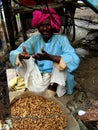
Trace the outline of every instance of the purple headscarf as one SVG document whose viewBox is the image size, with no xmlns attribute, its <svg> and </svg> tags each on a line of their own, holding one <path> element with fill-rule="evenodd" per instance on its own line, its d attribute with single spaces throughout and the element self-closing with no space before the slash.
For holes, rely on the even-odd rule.
<svg viewBox="0 0 98 130">
<path fill-rule="evenodd" d="M 34 28 L 38 28 L 38 27 L 45 19 L 50 18 L 51 26 L 55 32 L 59 32 L 61 27 L 61 25 L 60 18 L 56 12 L 53 8 L 44 8 L 41 10 L 37 10 L 33 11 L 32 15 L 33 15 L 32 21 L 32 25 Z"/>
</svg>

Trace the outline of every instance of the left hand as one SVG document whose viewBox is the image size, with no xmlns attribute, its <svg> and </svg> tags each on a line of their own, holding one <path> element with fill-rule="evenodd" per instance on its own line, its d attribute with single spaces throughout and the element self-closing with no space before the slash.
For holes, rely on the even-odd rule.
<svg viewBox="0 0 98 130">
<path fill-rule="evenodd" d="M 41 48 L 41 53 L 37 53 L 31 56 L 34 57 L 32 58 L 39 60 L 39 61 L 44 60 L 48 60 L 48 58 L 49 54 L 43 50 L 45 49 L 43 48 Z"/>
</svg>

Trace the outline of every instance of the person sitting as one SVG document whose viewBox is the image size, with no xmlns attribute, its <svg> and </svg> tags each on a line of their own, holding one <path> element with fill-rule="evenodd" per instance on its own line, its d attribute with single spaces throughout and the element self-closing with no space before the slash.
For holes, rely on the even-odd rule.
<svg viewBox="0 0 98 130">
<path fill-rule="evenodd" d="M 71 73 L 78 68 L 80 61 L 80 60 L 74 49 L 71 45 L 67 37 L 67 36 L 59 34 L 60 28 L 61 30 L 61 25 L 60 18 L 56 11 L 52 8 L 48 7 L 49 8 L 44 8 L 40 10 L 34 10 L 32 13 L 32 24 L 33 28 L 37 28 L 39 32 L 39 33 L 33 36 L 32 36 L 22 43 L 20 44 L 16 50 L 11 50 L 10 53 L 9 57 L 10 61 L 12 64 L 20 74 L 24 77 L 26 86 L 29 90 L 29 91 L 38 92 L 45 92 L 46 95 L 50 97 L 53 96 L 57 95 L 59 97 L 63 96 L 65 93 L 70 94 L 74 93 L 73 92 L 73 88 L 75 87 L 76 83 L 74 79 L 74 77 Z"/>
</svg>

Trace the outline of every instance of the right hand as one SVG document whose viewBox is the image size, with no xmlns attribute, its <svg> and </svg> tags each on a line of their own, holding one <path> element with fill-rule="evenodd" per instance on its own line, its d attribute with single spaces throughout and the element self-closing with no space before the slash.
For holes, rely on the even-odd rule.
<svg viewBox="0 0 98 130">
<path fill-rule="evenodd" d="M 22 47 L 22 51 L 23 49 L 22 53 L 19 54 L 19 58 L 20 60 L 25 59 L 29 59 L 30 57 L 30 56 L 27 52 L 25 47 L 23 45 Z"/>
</svg>

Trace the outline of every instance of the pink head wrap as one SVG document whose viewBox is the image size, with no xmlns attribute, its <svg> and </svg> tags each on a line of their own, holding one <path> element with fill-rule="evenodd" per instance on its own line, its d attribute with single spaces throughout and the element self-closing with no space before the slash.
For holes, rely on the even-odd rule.
<svg viewBox="0 0 98 130">
<path fill-rule="evenodd" d="M 38 27 L 41 23 L 41 21 L 42 23 L 45 19 L 50 18 L 51 26 L 54 30 L 54 32 L 59 32 L 61 27 L 60 18 L 56 12 L 53 8 L 45 8 L 41 10 L 37 10 L 33 11 L 32 15 L 33 15 L 32 21 L 32 25 L 34 28 L 38 28 Z"/>
</svg>

